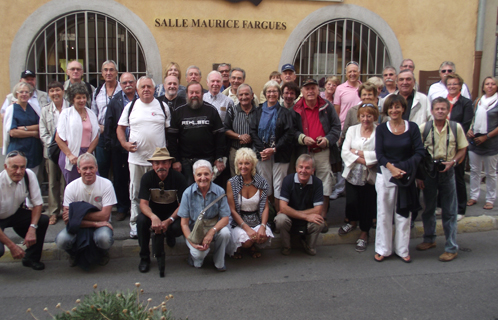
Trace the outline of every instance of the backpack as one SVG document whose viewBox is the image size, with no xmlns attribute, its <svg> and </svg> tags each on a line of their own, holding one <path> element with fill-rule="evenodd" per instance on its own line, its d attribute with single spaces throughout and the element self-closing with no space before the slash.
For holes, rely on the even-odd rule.
<svg viewBox="0 0 498 320">
<path fill-rule="evenodd" d="M 457 128 L 457 126 L 458 122 L 450 120 L 449 122 L 450 124 L 450 128 L 455 138 L 456 148 L 457 151 L 458 149 Z M 424 129 L 423 136 L 423 141 L 424 143 L 433 126 L 433 120 L 428 120 Z"/>
</svg>

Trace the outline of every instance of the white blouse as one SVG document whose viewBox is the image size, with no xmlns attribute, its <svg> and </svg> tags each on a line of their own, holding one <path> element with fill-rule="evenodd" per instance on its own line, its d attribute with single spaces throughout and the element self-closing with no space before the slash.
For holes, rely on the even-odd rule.
<svg viewBox="0 0 498 320">
<path fill-rule="evenodd" d="M 348 129 L 342 148 L 341 157 L 345 164 L 345 167 L 342 174 L 345 179 L 353 167 L 355 163 L 359 156 L 351 152 L 351 148 L 363 151 L 365 160 L 367 166 L 378 163 L 377 162 L 375 150 L 375 132 L 376 126 L 374 123 L 374 129 L 369 137 L 365 138 L 361 136 L 361 123 L 356 125 L 352 126 Z M 376 171 L 375 169 L 369 169 L 371 170 Z"/>
</svg>

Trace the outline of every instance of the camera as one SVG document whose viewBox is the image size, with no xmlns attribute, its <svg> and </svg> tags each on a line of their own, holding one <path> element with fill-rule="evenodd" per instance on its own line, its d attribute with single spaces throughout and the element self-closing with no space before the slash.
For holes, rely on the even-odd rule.
<svg viewBox="0 0 498 320">
<path fill-rule="evenodd" d="M 437 160 L 433 160 L 434 166 L 434 168 L 438 171 L 442 171 L 446 169 L 446 165 L 442 163 L 446 161 L 443 159 L 439 159 Z"/>
</svg>

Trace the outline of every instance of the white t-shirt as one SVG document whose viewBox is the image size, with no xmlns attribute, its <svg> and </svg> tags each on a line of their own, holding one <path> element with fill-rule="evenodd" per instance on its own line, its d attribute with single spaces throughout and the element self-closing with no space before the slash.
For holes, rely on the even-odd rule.
<svg viewBox="0 0 498 320">
<path fill-rule="evenodd" d="M 83 182 L 81 177 L 71 182 L 65 189 L 63 206 L 68 207 L 71 202 L 84 201 L 93 205 L 101 211 L 103 207 L 115 205 L 117 201 L 112 182 L 105 178 L 98 176 L 95 182 L 91 185 L 85 185 Z"/>
<path fill-rule="evenodd" d="M 151 166 L 147 159 L 151 158 L 154 152 L 156 147 L 166 147 L 165 126 L 167 129 L 170 125 L 171 117 L 169 108 L 166 103 L 164 105 L 167 117 L 165 118 L 164 113 L 158 100 L 154 99 L 151 103 L 147 104 L 143 103 L 140 99 L 137 99 L 131 113 L 128 119 L 129 109 L 132 101 L 125 106 L 118 123 L 118 125 L 130 127 L 130 133 L 129 142 L 137 142 L 137 151 L 133 153 L 129 152 L 129 163 L 142 166 Z"/>
</svg>

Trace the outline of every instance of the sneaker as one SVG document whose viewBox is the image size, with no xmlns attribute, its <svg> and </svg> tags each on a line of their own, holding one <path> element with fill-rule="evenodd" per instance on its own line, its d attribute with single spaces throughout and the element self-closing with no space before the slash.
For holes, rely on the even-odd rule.
<svg viewBox="0 0 498 320">
<path fill-rule="evenodd" d="M 306 241 L 307 240 L 301 239 L 301 243 L 303 246 L 304 250 L 308 255 L 315 256 L 316 254 L 316 249 L 311 249 Z"/>
<path fill-rule="evenodd" d="M 420 251 L 424 251 L 429 249 L 434 248 L 436 247 L 436 243 L 434 242 L 431 243 L 423 242 L 416 246 L 416 250 Z"/>
<path fill-rule="evenodd" d="M 338 230 L 339 235 L 344 235 L 351 232 L 351 231 L 355 230 L 357 226 L 355 226 L 349 223 L 347 223 L 345 224 L 339 228 L 339 232 Z"/>
<path fill-rule="evenodd" d="M 281 252 L 282 255 L 286 255 L 287 256 L 291 254 L 291 249 L 290 247 L 286 248 L 287 247 L 282 247 Z"/>
<path fill-rule="evenodd" d="M 456 258 L 458 254 L 457 252 L 453 253 L 446 252 L 439 256 L 439 260 L 443 262 L 448 262 Z"/>
<path fill-rule="evenodd" d="M 339 198 L 340 197 L 344 196 L 344 191 L 340 192 L 336 192 L 336 190 L 334 190 L 330 196 L 329 195 L 330 200 L 335 200 Z"/>
<path fill-rule="evenodd" d="M 437 207 L 435 211 L 436 216 L 441 216 L 442 214 L 442 208 L 438 207 Z"/>
<path fill-rule="evenodd" d="M 368 241 L 363 239 L 358 239 L 356 243 L 357 244 L 355 250 L 358 252 L 362 252 L 366 251 Z"/>
<path fill-rule="evenodd" d="M 216 270 L 219 272 L 223 272 L 227 270 L 226 267 L 226 265 L 222 266 L 224 267 L 218 268 L 215 266 Z"/>
<path fill-rule="evenodd" d="M 465 216 L 465 215 L 458 214 L 457 217 L 457 222 L 462 220 Z"/>
</svg>

